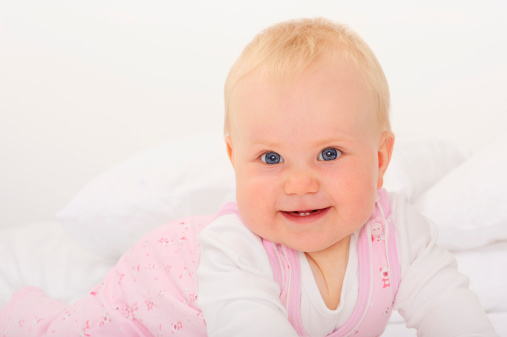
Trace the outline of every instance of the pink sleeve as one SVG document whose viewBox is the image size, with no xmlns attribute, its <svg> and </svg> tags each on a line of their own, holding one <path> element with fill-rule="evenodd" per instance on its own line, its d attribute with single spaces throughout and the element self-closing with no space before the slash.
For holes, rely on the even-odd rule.
<svg viewBox="0 0 507 337">
<path fill-rule="evenodd" d="M 13 335 L 24 336 L 41 336 L 45 334 L 52 321 L 65 310 L 67 304 L 61 302 L 50 298 L 41 290 L 35 287 L 27 287 L 16 292 L 8 303 L 0 311 L 0 337 Z"/>
<path fill-rule="evenodd" d="M 197 267 L 198 257 L 197 235 L 204 226 L 212 220 L 212 216 L 201 216 L 179 220 L 160 227 L 143 237 L 126 253 L 120 259 L 116 265 L 106 276 L 103 281 L 78 301 L 68 305 L 50 298 L 37 288 L 26 288 L 15 294 L 5 307 L 0 310 L 0 337 L 65 336 L 120 336 L 124 337 L 170 335 L 177 333 L 186 336 L 206 336 L 206 327 L 200 311 L 196 304 L 197 283 L 195 271 Z"/>
</svg>

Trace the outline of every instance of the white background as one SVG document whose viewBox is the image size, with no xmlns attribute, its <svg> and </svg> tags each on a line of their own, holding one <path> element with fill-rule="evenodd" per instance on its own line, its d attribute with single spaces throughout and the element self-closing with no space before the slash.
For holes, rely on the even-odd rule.
<svg viewBox="0 0 507 337">
<path fill-rule="evenodd" d="M 506 129 L 507 109 L 507 2 L 502 0 L 470 1 L 339 1 L 259 0 L 246 2 L 237 0 L 175 1 L 168 0 L 146 1 L 84 1 L 50 0 L 46 1 L 0 0 L 0 228 L 51 219 L 87 181 L 135 153 L 179 136 L 210 131 L 220 133 L 222 125 L 222 87 L 229 68 L 244 46 L 258 31 L 273 23 L 290 18 L 324 16 L 350 25 L 370 44 L 384 68 L 391 87 L 393 127 L 398 139 L 434 137 L 454 141 L 475 150 L 485 146 Z"/>
</svg>

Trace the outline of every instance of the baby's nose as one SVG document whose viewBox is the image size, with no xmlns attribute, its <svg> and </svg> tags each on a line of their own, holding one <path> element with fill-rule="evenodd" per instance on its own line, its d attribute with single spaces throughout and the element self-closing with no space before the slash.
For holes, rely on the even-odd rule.
<svg viewBox="0 0 507 337">
<path fill-rule="evenodd" d="M 284 189 L 286 194 L 291 195 L 304 195 L 310 193 L 315 193 L 319 190 L 319 185 L 318 180 L 313 173 L 305 170 L 294 170 L 287 175 L 284 184 Z"/>
</svg>

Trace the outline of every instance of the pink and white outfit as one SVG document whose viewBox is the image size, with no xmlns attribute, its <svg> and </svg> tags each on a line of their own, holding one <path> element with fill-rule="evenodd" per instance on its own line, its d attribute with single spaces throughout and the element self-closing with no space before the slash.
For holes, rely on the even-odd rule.
<svg viewBox="0 0 507 337">
<path fill-rule="evenodd" d="M 328 310 L 321 297 L 304 253 L 263 240 L 248 230 L 241 220 L 234 204 L 227 204 L 216 216 L 200 216 L 179 220 L 157 228 L 136 243 L 98 285 L 86 296 L 70 305 L 52 300 L 37 288 L 26 288 L 16 293 L 8 304 L 0 310 L 0 337 L 23 336 L 303 336 L 379 336 L 384 329 L 392 309 L 399 309 L 410 327 L 417 327 L 419 336 L 496 336 L 475 295 L 468 290 L 468 280 L 457 272 L 453 257 L 435 245 L 435 235 L 427 220 L 407 206 L 403 198 L 391 196 L 380 190 L 377 206 L 367 224 L 351 237 L 349 258 L 339 306 L 336 310 Z"/>
<path fill-rule="evenodd" d="M 307 336 L 377 336 L 382 333 L 392 309 L 397 310 L 404 317 L 409 328 L 415 328 L 419 337 L 461 336 L 472 337 L 498 336 L 484 312 L 476 295 L 469 290 L 467 277 L 459 273 L 453 255 L 437 245 L 437 235 L 435 227 L 409 204 L 403 195 L 389 194 L 380 189 L 379 199 L 384 215 L 376 208 L 366 226 L 351 235 L 348 262 L 343 282 L 339 305 L 336 310 L 329 310 L 322 298 L 305 254 L 263 240 L 250 231 L 235 212 L 222 216 L 205 228 L 199 237 L 201 260 L 197 271 L 199 282 L 199 294 L 197 302 L 206 320 L 208 336 L 282 336 L 286 337 Z M 368 287 L 383 287 L 379 291 Z"/>
<path fill-rule="evenodd" d="M 390 212 L 388 196 L 381 190 L 374 210 L 368 221 L 360 232 L 358 242 L 358 251 L 360 280 L 356 304 L 353 312 L 348 321 L 328 336 L 380 336 L 384 330 L 391 314 L 397 289 L 400 282 L 400 267 L 398 261 L 396 238 L 393 225 L 389 223 L 386 219 Z M 287 310 L 289 322 L 300 336 L 309 336 L 305 330 L 301 318 L 301 273 L 298 252 L 287 247 L 262 239 L 263 244 L 268 255 L 273 272 L 274 279 L 280 286 L 280 301 Z M 223 207 L 218 215 L 224 215 L 232 213 L 240 217 L 235 204 L 228 204 Z"/>
</svg>

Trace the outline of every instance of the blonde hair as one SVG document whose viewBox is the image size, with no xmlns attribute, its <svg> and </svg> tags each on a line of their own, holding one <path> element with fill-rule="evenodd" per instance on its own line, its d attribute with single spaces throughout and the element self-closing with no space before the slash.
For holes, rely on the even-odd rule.
<svg viewBox="0 0 507 337">
<path fill-rule="evenodd" d="M 299 19 L 279 23 L 268 28 L 258 34 L 245 48 L 230 70 L 225 83 L 224 93 L 225 107 L 224 134 L 229 135 L 230 117 L 229 100 L 236 85 L 244 78 L 257 71 L 261 71 L 269 78 L 290 82 L 295 79 L 311 64 L 320 56 L 329 54 L 333 57 L 343 57 L 348 61 L 354 63 L 363 73 L 373 93 L 377 109 L 377 115 L 378 123 L 381 129 L 390 131 L 389 113 L 390 99 L 388 84 L 381 66 L 372 51 L 359 35 L 345 25 L 339 24 L 323 18 Z"/>
</svg>

